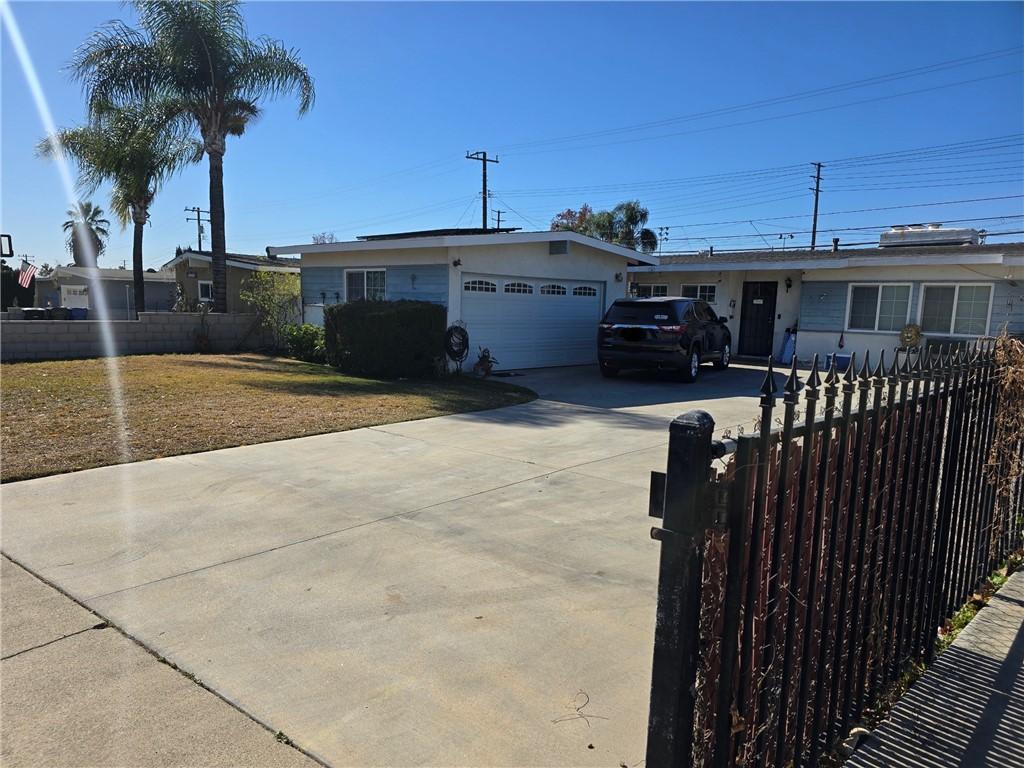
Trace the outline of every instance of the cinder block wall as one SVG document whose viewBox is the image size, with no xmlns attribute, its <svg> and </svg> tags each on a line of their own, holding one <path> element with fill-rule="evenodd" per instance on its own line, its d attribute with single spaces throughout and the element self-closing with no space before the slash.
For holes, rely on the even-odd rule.
<svg viewBox="0 0 1024 768">
<path fill-rule="evenodd" d="M 90 320 L 11 320 L 0 316 L 0 361 L 65 359 L 96 357 L 106 354 L 102 332 L 103 322 Z M 124 355 L 197 352 L 197 335 L 202 327 L 200 313 L 141 312 L 138 320 L 117 320 L 106 323 L 110 330 L 116 355 Z M 220 353 L 264 348 L 267 343 L 266 334 L 257 326 L 255 316 L 248 314 L 208 314 L 206 318 L 211 351 Z"/>
</svg>

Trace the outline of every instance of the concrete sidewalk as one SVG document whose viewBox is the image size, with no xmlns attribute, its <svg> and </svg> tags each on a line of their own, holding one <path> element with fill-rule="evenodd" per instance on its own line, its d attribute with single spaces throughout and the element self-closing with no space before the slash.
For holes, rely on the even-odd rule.
<svg viewBox="0 0 1024 768">
<path fill-rule="evenodd" d="M 2 647 L 0 703 L 0 761 L 5 766 L 306 766 L 316 768 L 316 763 L 295 749 L 276 740 L 274 734 L 149 653 L 96 616 L 4 557 L 0 562 L 2 593 Z"/>
<path fill-rule="evenodd" d="M 850 768 L 910 767 L 925 768 L 956 766 L 976 768 L 1024 766 L 1024 571 L 1016 572 L 917 682 L 906 693 L 883 724 L 867 739 L 846 765 Z"/>
</svg>

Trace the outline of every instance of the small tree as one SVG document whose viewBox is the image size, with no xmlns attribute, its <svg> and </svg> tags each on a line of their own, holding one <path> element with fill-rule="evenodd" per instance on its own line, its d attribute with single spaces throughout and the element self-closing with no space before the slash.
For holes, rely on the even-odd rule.
<svg viewBox="0 0 1024 768">
<path fill-rule="evenodd" d="M 312 235 L 312 243 L 317 244 L 326 244 L 339 242 L 334 232 L 328 232 L 324 231 Z"/>
<path fill-rule="evenodd" d="M 249 305 L 257 317 L 259 323 L 270 335 L 272 344 L 275 350 L 284 349 L 287 338 L 286 333 L 288 328 L 298 320 L 299 312 L 300 283 L 299 276 L 291 273 L 269 272 L 254 272 L 247 279 L 240 293 L 240 298 Z"/>
</svg>

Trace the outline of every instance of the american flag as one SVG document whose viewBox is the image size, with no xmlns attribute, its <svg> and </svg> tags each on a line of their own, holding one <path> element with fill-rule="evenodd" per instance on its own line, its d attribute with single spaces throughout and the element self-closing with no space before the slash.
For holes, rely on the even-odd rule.
<svg viewBox="0 0 1024 768">
<path fill-rule="evenodd" d="M 38 269 L 34 266 L 30 264 L 27 260 L 23 260 L 18 279 L 18 284 L 23 288 L 29 288 L 32 280 Z"/>
</svg>

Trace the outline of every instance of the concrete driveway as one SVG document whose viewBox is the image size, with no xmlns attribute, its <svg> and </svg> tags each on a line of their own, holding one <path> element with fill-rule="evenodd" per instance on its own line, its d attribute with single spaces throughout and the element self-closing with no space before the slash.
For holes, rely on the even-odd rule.
<svg viewBox="0 0 1024 768">
<path fill-rule="evenodd" d="M 634 765 L 643 760 L 654 618 L 658 546 L 648 536 L 647 499 L 649 470 L 664 467 L 668 420 L 696 406 L 712 413 L 721 428 L 753 423 L 762 372 L 744 367 L 715 373 L 708 366 L 695 386 L 654 378 L 603 380 L 595 368 L 551 369 L 509 380 L 536 389 L 542 399 L 520 406 L 91 470 L 2 486 L 3 552 L 61 588 L 261 721 L 331 765 Z"/>
</svg>

